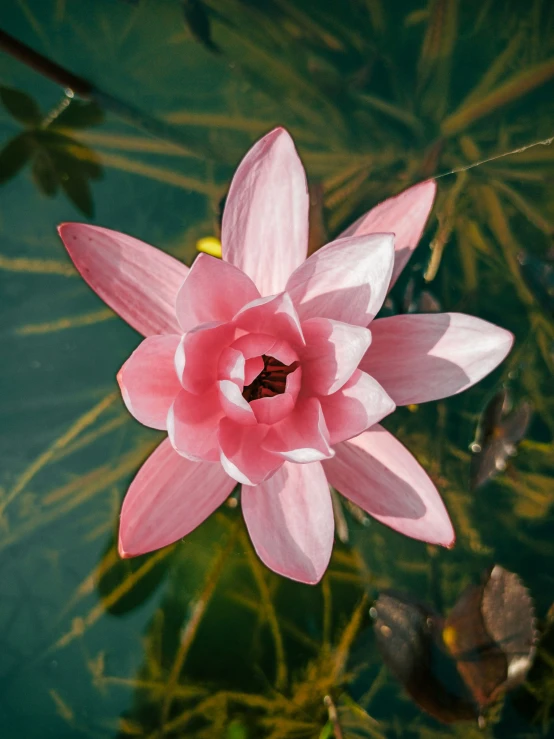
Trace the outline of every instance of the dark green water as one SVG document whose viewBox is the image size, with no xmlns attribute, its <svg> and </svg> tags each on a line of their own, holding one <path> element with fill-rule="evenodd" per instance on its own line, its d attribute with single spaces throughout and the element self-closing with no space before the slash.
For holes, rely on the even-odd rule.
<svg viewBox="0 0 554 739">
<path fill-rule="evenodd" d="M 394 311 L 403 312 L 427 290 L 444 310 L 460 310 L 500 324 L 516 334 L 515 350 L 496 372 L 459 397 L 396 412 L 385 424 L 414 452 L 441 490 L 458 534 L 456 548 L 445 552 L 405 539 L 373 521 L 364 525 L 346 513 L 350 541 L 336 544 L 329 572 L 317 588 L 291 583 L 267 571 L 254 557 L 237 507 L 225 506 L 184 541 L 162 552 L 122 563 L 113 546 L 121 498 L 138 467 L 162 437 L 136 423 L 124 410 L 114 376 L 140 338 L 101 303 L 74 271 L 54 230 L 58 222 L 87 219 L 62 192 L 47 198 L 26 167 L 0 188 L 0 738 L 59 739 L 66 737 L 221 737 L 237 739 L 333 736 L 323 698 L 330 693 L 338 705 L 344 737 L 547 737 L 554 701 L 554 646 L 548 611 L 554 601 L 553 315 L 554 147 L 541 146 L 439 180 L 439 197 L 420 247 L 392 294 Z M 291 129 L 314 192 L 314 245 L 320 245 L 377 202 L 426 177 L 504 153 L 554 135 L 554 7 L 548 2 L 421 0 L 270 1 L 211 0 L 187 4 L 174 0 L 3 0 L 0 27 L 104 91 L 173 126 L 182 147 L 152 137 L 105 106 L 103 123 L 64 131 L 89 147 L 104 176 L 92 180 L 93 222 L 132 234 L 190 263 L 199 238 L 218 234 L 218 212 L 235 165 L 254 140 L 279 123 Z M 384 667 L 370 626 L 369 603 L 384 588 L 407 591 L 445 613 L 467 585 L 494 562 L 519 575 L 532 594 L 543 639 L 528 682 L 509 695 L 500 718 L 481 732 L 475 723 L 444 726 L 417 709 Z M 506 470 L 477 490 L 470 489 L 470 450 L 480 414 L 494 393 L 507 386 L 516 407 L 526 401 L 533 409 L 531 424 Z M 45 115 L 63 101 L 63 89 L 0 52 L 0 84 L 33 95 Z M 0 147 L 22 131 L 22 126 L 0 105 Z M 84 148 L 72 164 L 82 185 Z M 86 211 L 88 201 L 76 184 L 72 191 Z"/>
</svg>

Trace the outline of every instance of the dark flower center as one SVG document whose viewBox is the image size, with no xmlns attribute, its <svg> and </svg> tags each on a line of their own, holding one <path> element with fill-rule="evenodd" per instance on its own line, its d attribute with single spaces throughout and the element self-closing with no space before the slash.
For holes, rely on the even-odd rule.
<svg viewBox="0 0 554 739">
<path fill-rule="evenodd" d="M 286 365 L 271 356 L 261 355 L 264 362 L 264 368 L 251 384 L 244 387 L 242 395 L 249 402 L 252 400 L 268 397 L 284 393 L 286 386 L 286 379 L 287 375 L 295 371 L 299 365 L 298 360 L 288 365 Z"/>
</svg>

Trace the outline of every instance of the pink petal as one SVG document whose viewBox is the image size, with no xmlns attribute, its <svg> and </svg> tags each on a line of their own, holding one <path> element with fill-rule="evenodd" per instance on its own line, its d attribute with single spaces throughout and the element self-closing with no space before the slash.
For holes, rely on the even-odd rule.
<svg viewBox="0 0 554 739">
<path fill-rule="evenodd" d="M 215 461 L 219 460 L 218 429 L 219 421 L 224 417 L 220 402 L 217 388 L 215 386 L 203 394 L 198 395 L 181 390 L 169 411 L 167 421 L 168 434 L 172 445 L 178 453 L 194 461 Z"/>
<path fill-rule="evenodd" d="M 304 342 L 299 319 L 290 297 L 286 292 L 280 294 L 259 299 L 245 306 L 235 317 L 234 323 L 237 328 L 257 334 L 271 335 L 287 342 L 294 347 L 303 346 Z"/>
<path fill-rule="evenodd" d="M 328 480 L 333 487 L 379 521 L 405 535 L 434 544 L 453 546 L 454 532 L 448 514 L 437 490 L 427 474 L 407 449 L 393 436 L 377 425 L 355 438 L 336 445 L 336 457 L 323 463 Z"/>
<path fill-rule="evenodd" d="M 232 265 L 203 253 L 197 257 L 177 295 L 176 304 L 176 311 L 182 330 L 187 331 L 202 323 L 230 321 L 237 312 L 246 304 L 261 296 L 254 284 L 246 274 Z"/>
<path fill-rule="evenodd" d="M 376 380 L 360 370 L 356 370 L 352 377 L 338 392 L 320 398 L 325 419 L 330 435 L 330 444 L 333 446 L 339 442 L 355 437 L 381 420 L 394 411 L 396 406 L 392 400 Z"/>
<path fill-rule="evenodd" d="M 513 343 L 513 337 L 510 332 L 477 318 L 457 313 L 403 315 L 380 319 L 372 324 L 372 344 L 359 367 L 372 376 L 381 384 L 397 405 L 415 404 L 446 397 L 458 393 L 476 383 L 493 370 L 506 357 Z"/>
<path fill-rule="evenodd" d="M 257 376 L 261 373 L 264 368 L 264 361 L 261 356 L 256 356 L 246 360 L 245 364 L 244 377 L 244 386 L 247 386 L 251 384 Z"/>
<path fill-rule="evenodd" d="M 134 328 L 145 336 L 181 332 L 175 311 L 176 295 L 188 272 L 188 268 L 176 259 L 158 249 L 129 236 L 107 229 L 79 223 L 65 223 L 60 226 L 58 231 L 78 271 L 94 291 L 116 312 Z"/>
<path fill-rule="evenodd" d="M 247 425 L 256 425 L 257 419 L 252 408 L 242 395 L 241 390 L 237 384 L 229 380 L 218 381 L 219 395 L 221 406 L 226 416 L 237 423 Z"/>
<path fill-rule="evenodd" d="M 226 347 L 221 353 L 218 364 L 218 379 L 223 380 L 230 380 L 238 384 L 241 388 L 244 386 L 246 366 L 244 355 L 239 351 L 230 347 Z M 260 361 L 263 369 L 263 361 L 260 357 Z"/>
<path fill-rule="evenodd" d="M 228 418 L 224 418 L 221 422 L 219 428 L 219 442 L 221 450 L 221 462 L 226 472 L 238 482 L 248 485 L 256 485 L 264 481 L 279 467 L 284 463 L 282 458 L 263 449 L 261 444 L 267 432 L 267 427 L 262 425 L 248 426 L 238 424 Z"/>
<path fill-rule="evenodd" d="M 294 411 L 281 421 L 270 428 L 263 442 L 264 449 L 278 454 L 288 461 L 304 464 L 330 458 L 334 453 L 329 444 L 329 433 L 327 429 L 320 402 L 317 398 L 302 398 L 297 401 Z"/>
<path fill-rule="evenodd" d="M 250 405 L 258 422 L 267 425 L 272 425 L 280 421 L 291 413 L 294 407 L 294 399 L 292 395 L 286 392 L 272 397 L 264 397 L 250 401 Z"/>
<path fill-rule="evenodd" d="M 174 361 L 175 352 L 180 340 L 180 335 L 159 335 L 146 338 L 133 353 L 121 368 L 117 376 L 123 399 L 129 411 L 139 422 L 156 429 L 165 430 L 168 411 L 180 390 L 181 386 L 175 370 Z"/>
<path fill-rule="evenodd" d="M 183 335 L 177 349 L 175 356 L 175 367 L 182 384 L 185 389 L 193 393 L 203 393 L 217 381 L 220 359 L 223 352 L 234 338 L 234 327 L 228 323 L 202 324 Z"/>
<path fill-rule="evenodd" d="M 394 250 L 392 234 L 373 234 L 337 240 L 323 247 L 308 258 L 289 278 L 286 289 L 290 295 L 302 321 L 314 317 L 325 317 L 355 325 L 367 326 L 381 307 L 388 290 L 393 266 Z"/>
<path fill-rule="evenodd" d="M 272 570 L 286 577 L 307 584 L 316 584 L 322 577 L 329 563 L 333 545 L 334 527 L 332 504 L 328 484 L 320 463 L 301 465 L 286 463 L 267 481 L 255 487 L 242 487 L 241 501 L 244 518 L 254 547 L 261 560 Z"/>
<path fill-rule="evenodd" d="M 299 359 L 297 352 L 293 350 L 288 342 L 280 339 L 277 339 L 272 346 L 268 348 L 267 353 L 279 361 L 286 365 L 290 365 Z"/>
<path fill-rule="evenodd" d="M 303 379 L 303 388 L 310 394 L 326 395 L 336 392 L 354 373 L 371 342 L 371 333 L 367 328 L 351 325 L 325 318 L 311 318 L 301 324 L 307 347 L 301 352 Z"/>
<path fill-rule="evenodd" d="M 306 179 L 303 167 L 290 136 L 283 128 L 277 128 L 255 144 L 242 161 L 233 178 L 227 198 L 222 224 L 222 249 L 223 259 L 237 267 L 251 277 L 262 295 L 271 295 L 282 291 L 289 276 L 306 258 L 308 242 L 308 219 L 309 199 Z"/>
<path fill-rule="evenodd" d="M 265 334 L 248 333 L 238 337 L 232 344 L 231 348 L 241 352 L 247 361 L 254 358 L 258 361 L 263 354 L 267 354 L 271 348 L 275 345 L 276 341 L 275 337 Z M 262 362 L 262 368 L 263 370 L 263 359 Z M 246 382 L 247 385 L 251 383 Z"/>
<path fill-rule="evenodd" d="M 223 470 L 220 464 L 191 462 L 176 453 L 166 438 L 144 463 L 131 485 L 124 500 L 121 515 L 119 537 L 119 552 L 122 557 L 132 557 L 164 547 L 187 535 L 200 524 L 226 500 L 236 484 Z"/>
<path fill-rule="evenodd" d="M 375 207 L 359 219 L 341 234 L 341 238 L 376 233 L 390 232 L 395 234 L 395 253 L 394 266 L 390 286 L 392 287 L 411 256 L 420 239 L 433 204 L 436 192 L 436 183 L 432 180 L 417 184 L 394 197 L 386 200 Z"/>
</svg>

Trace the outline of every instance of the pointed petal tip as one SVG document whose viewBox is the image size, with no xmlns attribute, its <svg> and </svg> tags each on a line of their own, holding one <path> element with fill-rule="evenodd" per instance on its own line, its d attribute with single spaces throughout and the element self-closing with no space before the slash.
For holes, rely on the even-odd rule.
<svg viewBox="0 0 554 739">
<path fill-rule="evenodd" d="M 277 126 L 270 131 L 265 137 L 279 138 L 280 136 L 284 136 L 289 139 L 293 143 L 293 139 L 291 135 L 288 131 L 284 126 Z"/>
<path fill-rule="evenodd" d="M 126 550 L 123 543 L 122 539 L 121 532 L 120 533 L 118 543 L 118 553 L 121 559 L 129 559 L 137 555 L 134 555 L 127 551 Z"/>
</svg>

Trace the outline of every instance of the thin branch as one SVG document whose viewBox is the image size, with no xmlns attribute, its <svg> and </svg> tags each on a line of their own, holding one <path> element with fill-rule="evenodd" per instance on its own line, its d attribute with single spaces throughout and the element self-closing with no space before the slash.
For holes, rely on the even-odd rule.
<svg viewBox="0 0 554 739">
<path fill-rule="evenodd" d="M 329 720 L 333 728 L 334 735 L 335 739 L 344 739 L 344 735 L 340 723 L 337 709 L 330 695 L 326 695 L 324 698 L 324 703 L 327 708 Z"/>
<path fill-rule="evenodd" d="M 171 142 L 179 147 L 203 156 L 207 160 L 233 164 L 232 158 L 217 151 L 202 137 L 189 130 L 186 133 L 170 124 L 146 113 L 138 108 L 103 91 L 87 80 L 71 72 L 0 29 L 0 48 L 11 56 L 50 80 L 63 87 L 66 92 L 73 93 L 84 99 L 92 100 L 109 112 L 155 137 Z"/>
</svg>

